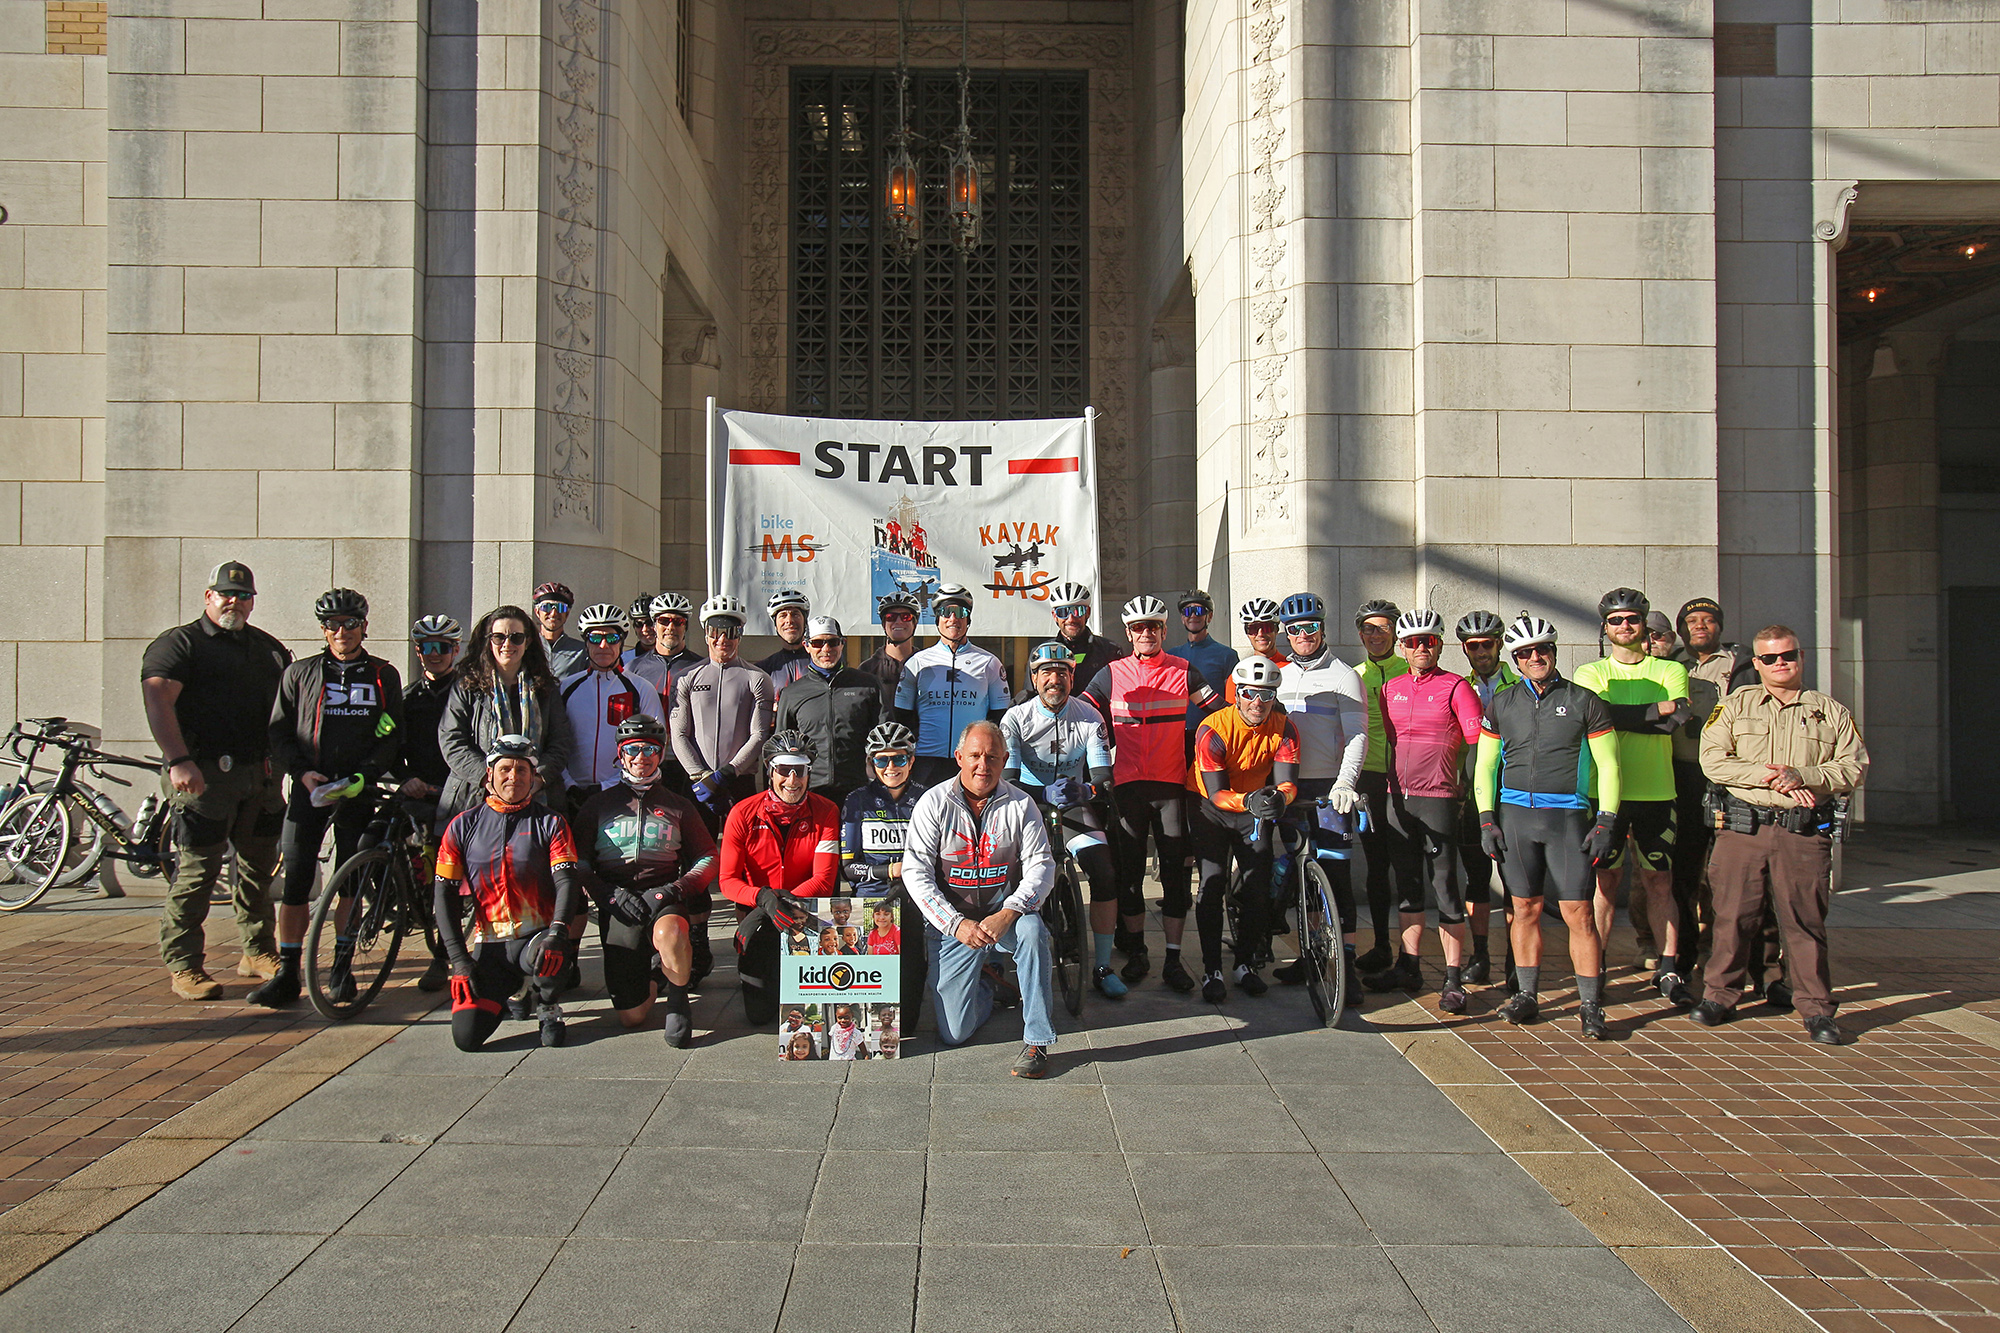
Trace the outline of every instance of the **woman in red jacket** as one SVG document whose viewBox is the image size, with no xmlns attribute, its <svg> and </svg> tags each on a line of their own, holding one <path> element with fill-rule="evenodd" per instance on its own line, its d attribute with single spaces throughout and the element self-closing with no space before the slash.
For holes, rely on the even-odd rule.
<svg viewBox="0 0 2000 1333">
<path fill-rule="evenodd" d="M 761 1025 L 775 1019 L 778 1009 L 777 969 L 781 934 L 802 928 L 813 915 L 800 899 L 832 895 L 838 883 L 841 816 L 831 801 L 807 790 L 815 749 L 800 732 L 787 730 L 775 733 L 766 742 L 761 753 L 768 777 L 767 790 L 732 807 L 723 829 L 720 850 L 722 892 L 738 905 L 740 922 L 736 938 L 745 1007 L 750 1023 Z"/>
</svg>

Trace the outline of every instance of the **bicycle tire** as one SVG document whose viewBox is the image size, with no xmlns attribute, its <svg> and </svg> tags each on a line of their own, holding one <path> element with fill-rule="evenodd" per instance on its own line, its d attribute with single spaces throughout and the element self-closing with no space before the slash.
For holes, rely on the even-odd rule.
<svg viewBox="0 0 2000 1333">
<path fill-rule="evenodd" d="M 96 872 L 101 864 L 107 847 L 105 832 L 93 819 L 79 811 L 72 810 L 73 841 L 65 859 L 65 868 L 56 880 L 54 887 L 70 887 L 84 882 Z M 91 788 L 79 782 L 74 785 L 78 798 L 88 801 Z M 37 793 L 46 792 L 54 783 L 41 783 L 34 788 Z"/>
<path fill-rule="evenodd" d="M 1044 923 L 1050 926 L 1052 965 L 1065 1007 L 1072 1017 L 1080 1013 L 1088 980 L 1090 953 L 1087 918 L 1073 867 L 1066 866 L 1059 870 L 1048 904 L 1056 909 L 1052 923 L 1045 906 Z"/>
<path fill-rule="evenodd" d="M 0 815 L 0 911 L 19 911 L 40 899 L 60 879 L 73 839 L 73 815 L 66 800 L 53 800 L 48 793 L 17 800 Z"/>
<path fill-rule="evenodd" d="M 304 964 L 307 995 L 315 1010 L 329 1020 L 342 1021 L 356 1017 L 370 1004 L 387 980 L 409 926 L 407 868 L 391 847 L 378 847 L 350 858 L 329 878 L 313 908 L 306 942 Z M 334 905 L 344 898 L 351 899 L 347 923 L 353 946 L 350 973 L 356 990 L 350 1000 L 336 1002 L 330 991 L 340 923 L 332 921 Z"/>
<path fill-rule="evenodd" d="M 1336 1027 L 1346 1007 L 1347 972 L 1342 945 L 1341 924 L 1327 873 L 1312 856 L 1301 858 L 1298 932 L 1299 956 L 1312 1006 L 1323 1027 Z"/>
</svg>

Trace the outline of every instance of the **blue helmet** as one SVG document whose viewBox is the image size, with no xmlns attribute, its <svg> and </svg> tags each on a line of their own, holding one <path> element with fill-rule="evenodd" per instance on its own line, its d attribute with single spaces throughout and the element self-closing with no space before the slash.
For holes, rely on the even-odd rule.
<svg viewBox="0 0 2000 1333">
<path fill-rule="evenodd" d="M 1288 596 L 1280 606 L 1279 619 L 1284 625 L 1304 621 L 1325 621 L 1325 604 L 1318 595 L 1308 592 L 1299 592 Z"/>
</svg>

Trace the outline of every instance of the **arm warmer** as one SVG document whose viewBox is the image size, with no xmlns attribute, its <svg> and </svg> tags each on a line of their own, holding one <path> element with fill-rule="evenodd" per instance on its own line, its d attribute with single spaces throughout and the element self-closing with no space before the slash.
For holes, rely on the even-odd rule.
<svg viewBox="0 0 2000 1333">
<path fill-rule="evenodd" d="M 435 879 L 433 902 L 434 917 L 440 936 L 440 943 L 452 968 L 470 967 L 470 960 L 458 917 L 458 881 L 439 876 Z"/>
<path fill-rule="evenodd" d="M 1621 784 L 1617 742 L 1615 733 L 1607 732 L 1589 737 L 1588 744 L 1596 768 L 1597 798 L 1600 810 L 1614 813 L 1620 808 Z"/>
<path fill-rule="evenodd" d="M 1501 742 L 1496 734 L 1483 730 L 1477 747 L 1473 781 L 1473 793 L 1477 810 L 1483 815 L 1496 810 L 1501 762 Z"/>
</svg>

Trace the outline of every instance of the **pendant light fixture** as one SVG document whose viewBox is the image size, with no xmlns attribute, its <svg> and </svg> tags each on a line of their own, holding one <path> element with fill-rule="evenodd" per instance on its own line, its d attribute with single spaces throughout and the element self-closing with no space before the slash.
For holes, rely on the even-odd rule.
<svg viewBox="0 0 2000 1333">
<path fill-rule="evenodd" d="M 907 95 L 909 84 L 907 57 L 910 0 L 899 0 L 898 20 L 897 105 L 896 125 L 889 137 L 884 214 L 887 249 L 892 256 L 903 258 L 913 254 L 922 239 L 923 204 L 920 173 L 909 146 L 912 138 L 907 115 Z"/>
<path fill-rule="evenodd" d="M 947 205 L 953 244 L 960 254 L 969 256 L 980 247 L 983 237 L 984 182 L 972 149 L 972 136 L 969 126 L 969 24 L 966 0 L 959 0 L 961 20 L 961 59 L 958 71 L 959 89 L 959 120 L 950 167 Z"/>
</svg>

